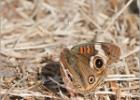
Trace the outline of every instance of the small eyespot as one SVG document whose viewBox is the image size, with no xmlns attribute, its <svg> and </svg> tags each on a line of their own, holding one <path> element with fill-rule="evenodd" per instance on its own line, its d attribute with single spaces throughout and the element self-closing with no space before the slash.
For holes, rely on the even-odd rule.
<svg viewBox="0 0 140 100">
<path fill-rule="evenodd" d="M 96 59 L 95 57 L 94 63 L 95 67 L 99 69 L 103 67 L 104 65 L 104 60 L 103 62 L 102 58 L 98 57 Z"/>
<path fill-rule="evenodd" d="M 89 76 L 88 80 L 89 84 L 93 84 L 95 82 L 95 78 L 92 74 L 91 76 Z"/>
</svg>

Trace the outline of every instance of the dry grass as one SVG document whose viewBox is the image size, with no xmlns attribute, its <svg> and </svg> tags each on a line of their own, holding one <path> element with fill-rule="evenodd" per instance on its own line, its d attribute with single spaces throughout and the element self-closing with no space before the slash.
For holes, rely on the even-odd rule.
<svg viewBox="0 0 140 100">
<path fill-rule="evenodd" d="M 0 40 L 0 100 L 17 100 L 21 100 L 25 97 L 25 100 L 42 100 L 50 98 L 56 100 L 58 99 L 63 100 L 81 100 L 85 99 L 80 95 L 74 96 L 69 96 L 63 92 L 66 91 L 60 89 L 55 92 L 41 85 L 42 82 L 40 78 L 41 69 L 46 63 L 59 61 L 59 55 L 62 48 L 71 46 L 76 44 L 93 41 L 112 42 L 120 46 L 122 53 L 120 61 L 117 63 L 112 65 L 110 71 L 106 79 L 107 85 L 104 85 L 105 91 L 99 91 L 101 90 L 96 91 L 94 95 L 93 100 L 114 100 L 109 96 L 112 94 L 117 95 L 117 100 L 140 100 L 140 23 L 140 19 L 138 14 L 138 10 L 140 13 L 140 4 L 139 0 L 72 0 L 1 0 L 0 5 L 1 14 L 0 25 L 1 23 Z M 54 79 L 54 77 L 49 77 L 52 82 L 57 84 L 57 86 L 61 87 L 65 87 L 64 85 Z M 111 88 L 108 84 L 111 83 L 115 88 L 113 89 L 117 92 L 109 91 L 110 87 Z M 137 6 L 133 4 L 139 5 L 135 11 L 131 9 Z M 58 79 L 60 76 L 55 75 Z M 56 65 L 53 70 L 55 70 Z M 51 87 L 51 85 L 47 87 Z"/>
</svg>

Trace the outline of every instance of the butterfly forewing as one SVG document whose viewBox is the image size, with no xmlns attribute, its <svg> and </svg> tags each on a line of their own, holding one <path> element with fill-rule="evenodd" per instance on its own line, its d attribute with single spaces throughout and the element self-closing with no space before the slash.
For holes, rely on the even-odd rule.
<svg viewBox="0 0 140 100">
<path fill-rule="evenodd" d="M 92 56 L 93 56 L 97 54 L 99 52 L 101 51 L 97 48 L 95 47 L 97 46 L 101 46 L 101 48 L 104 52 L 106 55 L 107 57 L 108 55 L 109 59 L 112 63 L 118 60 L 120 56 L 120 48 L 114 44 L 112 43 L 106 43 L 99 42 L 95 43 L 86 43 L 77 45 L 72 48 L 71 51 L 75 53 L 75 54 L 79 54 L 85 56 L 89 56 L 87 57 Z"/>
<path fill-rule="evenodd" d="M 88 44 L 84 43 L 86 44 L 82 44 L 74 46 L 71 50 L 73 53 L 85 56 L 92 56 L 96 55 L 98 51 L 96 50 L 95 49 L 94 44 Z"/>
</svg>

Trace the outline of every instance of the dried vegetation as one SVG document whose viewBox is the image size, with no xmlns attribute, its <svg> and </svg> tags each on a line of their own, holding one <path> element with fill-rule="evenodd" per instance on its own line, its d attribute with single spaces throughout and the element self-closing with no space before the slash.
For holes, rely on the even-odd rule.
<svg viewBox="0 0 140 100">
<path fill-rule="evenodd" d="M 100 41 L 104 42 L 112 42 L 120 46 L 122 52 L 120 61 L 117 63 L 112 65 L 104 86 L 104 90 L 100 90 L 96 91 L 92 99 L 95 100 L 116 100 L 112 98 L 117 98 L 117 100 L 140 100 L 140 16 L 140 0 L 1 0 L 0 3 L 0 22 L 1 26 L 0 35 L 0 99 L 3 100 L 23 100 L 44 100 L 46 97 L 46 100 L 63 100 L 83 100 L 83 97 L 80 95 L 69 95 L 65 93 L 64 85 L 61 81 L 61 77 L 59 72 L 58 63 L 54 63 L 59 61 L 59 55 L 62 48 L 71 46 L 79 43 Z M 48 87 L 42 86 L 42 80 L 45 81 L 42 75 L 46 75 L 46 83 Z M 50 63 L 47 68 L 42 70 L 42 68 L 46 63 Z M 112 87 L 114 89 L 111 91 Z M 46 70 L 48 71 L 46 74 Z"/>
</svg>

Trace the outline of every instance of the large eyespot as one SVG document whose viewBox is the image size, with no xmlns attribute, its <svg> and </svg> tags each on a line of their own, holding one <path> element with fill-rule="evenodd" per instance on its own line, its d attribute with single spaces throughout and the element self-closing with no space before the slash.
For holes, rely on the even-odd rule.
<svg viewBox="0 0 140 100">
<path fill-rule="evenodd" d="M 100 57 L 95 57 L 94 62 L 94 66 L 98 69 L 102 68 L 104 66 L 104 62 L 102 58 Z"/>
<path fill-rule="evenodd" d="M 89 76 L 88 80 L 89 84 L 93 84 L 95 82 L 95 78 L 92 74 L 91 76 Z"/>
</svg>

